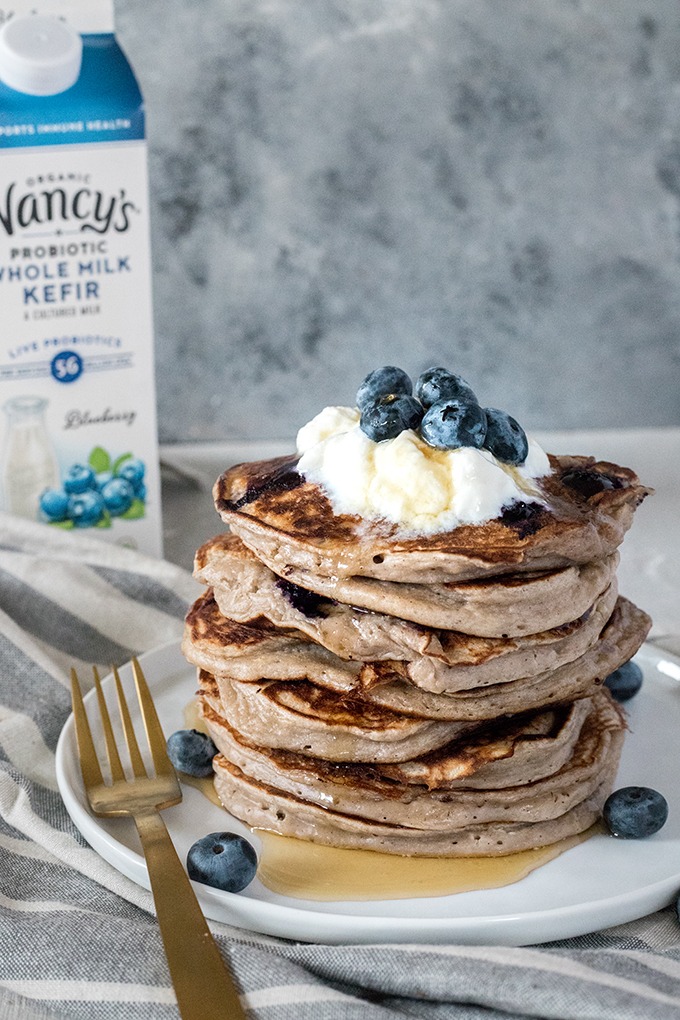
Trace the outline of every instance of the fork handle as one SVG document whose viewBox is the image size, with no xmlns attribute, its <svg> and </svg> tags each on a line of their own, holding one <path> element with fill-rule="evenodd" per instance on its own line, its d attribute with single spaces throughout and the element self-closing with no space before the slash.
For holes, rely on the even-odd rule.
<svg viewBox="0 0 680 1020">
<path fill-rule="evenodd" d="M 134 816 L 145 856 L 162 939 L 181 1017 L 185 1020 L 246 1020 L 246 1015 L 240 1003 L 238 993 L 211 933 L 189 880 L 159 812 L 152 810 Z"/>
</svg>

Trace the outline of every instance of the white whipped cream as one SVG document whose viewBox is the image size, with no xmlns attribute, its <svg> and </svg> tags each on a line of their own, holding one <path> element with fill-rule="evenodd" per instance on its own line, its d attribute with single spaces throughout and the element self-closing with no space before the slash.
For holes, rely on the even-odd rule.
<svg viewBox="0 0 680 1020">
<path fill-rule="evenodd" d="M 354 407 L 327 407 L 300 429 L 297 438 L 300 474 L 324 488 L 336 513 L 355 514 L 367 519 L 384 518 L 398 525 L 402 531 L 429 534 L 452 529 L 461 524 L 479 524 L 497 517 L 504 506 L 518 500 L 532 500 L 545 503 L 534 481 L 550 472 L 549 458 L 539 445 L 529 437 L 529 453 L 523 465 L 513 466 L 501 463 L 488 451 L 466 447 L 449 450 L 439 450 L 431 447 L 412 430 L 406 430 L 393 439 L 375 444 L 359 428 L 360 412 Z"/>
</svg>

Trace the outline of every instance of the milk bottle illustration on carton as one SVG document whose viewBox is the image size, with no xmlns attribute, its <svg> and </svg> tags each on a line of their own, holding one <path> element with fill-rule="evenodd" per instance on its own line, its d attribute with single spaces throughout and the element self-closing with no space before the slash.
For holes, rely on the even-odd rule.
<svg viewBox="0 0 680 1020">
<path fill-rule="evenodd" d="M 80 530 L 157 555 L 161 553 L 160 491 L 154 381 L 147 163 L 143 101 L 135 76 L 114 35 L 111 0 L 16 0 L 6 10 L 0 1 L 0 457 L 0 509 L 69 530 Z"/>
</svg>

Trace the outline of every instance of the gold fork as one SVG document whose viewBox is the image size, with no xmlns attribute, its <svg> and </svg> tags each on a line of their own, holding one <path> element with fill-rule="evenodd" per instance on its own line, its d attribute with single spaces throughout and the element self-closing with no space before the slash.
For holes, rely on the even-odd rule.
<svg viewBox="0 0 680 1020">
<path fill-rule="evenodd" d="M 94 814 L 107 817 L 130 816 L 134 819 L 144 852 L 164 947 L 181 1017 L 185 1020 L 246 1020 L 236 989 L 214 941 L 190 883 L 159 812 L 181 801 L 182 793 L 174 768 L 167 755 L 165 738 L 143 673 L 137 659 L 132 664 L 140 710 L 154 767 L 151 776 L 147 771 L 138 744 L 118 671 L 113 670 L 121 721 L 134 778 L 128 779 L 123 767 L 97 669 L 93 667 L 95 687 L 106 747 L 111 782 L 104 782 L 76 671 L 71 669 L 72 702 L 82 775 L 89 804 Z"/>
</svg>

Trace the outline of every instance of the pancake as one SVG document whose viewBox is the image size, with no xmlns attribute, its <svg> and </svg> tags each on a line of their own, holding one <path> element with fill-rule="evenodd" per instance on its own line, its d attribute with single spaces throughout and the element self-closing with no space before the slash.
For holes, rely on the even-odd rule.
<svg viewBox="0 0 680 1020">
<path fill-rule="evenodd" d="M 515 572 L 547 570 L 602 560 L 616 551 L 632 522 L 635 509 L 651 490 L 641 484 L 636 474 L 629 469 L 588 457 L 550 457 L 551 473 L 536 481 L 542 500 L 504 507 L 499 517 L 483 524 L 465 525 L 448 532 L 412 536 L 400 534 L 398 527 L 384 520 L 369 521 L 350 514 L 336 514 L 323 489 L 298 474 L 296 456 L 239 465 L 223 473 L 213 488 L 215 507 L 226 524 L 281 577 L 291 567 L 322 576 L 346 578 L 356 575 L 405 583 L 436 584 Z"/>
<path fill-rule="evenodd" d="M 238 539 L 230 536 L 231 541 L 213 541 L 201 547 L 196 558 L 195 576 L 201 582 L 212 586 L 219 609 L 226 618 L 249 624 L 262 615 L 279 627 L 297 629 L 343 658 L 416 660 L 423 656 L 454 666 L 487 663 L 488 682 L 494 682 L 499 672 L 513 671 L 516 676 L 547 667 L 549 660 L 556 665 L 578 655 L 598 634 L 606 619 L 588 621 L 593 614 L 598 618 L 612 611 L 616 598 L 614 578 L 597 596 L 593 605 L 586 599 L 558 601 L 559 612 L 551 608 L 552 619 L 562 620 L 553 630 L 511 636 L 504 634 L 486 640 L 475 634 L 425 627 L 376 610 L 369 611 L 312 593 L 280 578 L 257 561 Z M 507 662 L 494 668 L 491 660 L 507 653 L 513 655 L 515 666 Z M 502 631 L 502 624 L 487 629 Z M 470 630 L 478 629 L 470 617 Z"/>
<path fill-rule="evenodd" d="M 615 580 L 597 599 L 593 606 L 579 618 L 547 631 L 520 638 L 500 639 L 474 638 L 451 631 L 438 631 L 442 654 L 433 653 L 408 661 L 407 677 L 419 687 L 436 692 L 447 693 L 533 677 L 577 660 L 594 646 L 618 605 L 618 587 Z"/>
<path fill-rule="evenodd" d="M 611 791 L 620 756 L 624 731 L 622 714 L 603 691 L 586 719 L 569 761 L 550 776 L 528 784 L 490 791 L 434 789 L 385 782 L 380 770 L 311 768 L 308 763 L 245 751 L 229 751 L 243 764 L 243 769 L 221 753 L 214 758 L 215 786 L 222 803 L 246 824 L 286 835 L 335 846 L 418 856 L 498 856 L 549 844 L 586 830 L 600 817 L 604 801 Z"/>
<path fill-rule="evenodd" d="M 333 762 L 331 767 L 327 758 L 270 745 L 272 741 L 256 742 L 252 735 L 239 732 L 234 720 L 225 711 L 218 684 L 211 684 L 204 678 L 201 685 L 200 711 L 219 750 L 230 760 L 244 769 L 243 761 L 233 757 L 236 752 L 258 759 L 264 757 L 297 769 L 326 770 L 344 784 L 362 772 L 363 777 L 370 776 L 429 789 L 496 789 L 529 784 L 552 774 L 564 766 L 571 756 L 585 720 L 592 711 L 593 699 L 583 699 L 575 703 L 498 718 L 458 729 L 447 744 L 417 758 L 395 763 Z M 597 691 L 593 697 L 599 699 L 601 692 Z"/>
<path fill-rule="evenodd" d="M 222 614 L 216 598 L 223 603 L 223 592 L 209 592 L 195 603 L 187 618 L 185 639 L 186 648 L 197 647 L 204 658 L 194 664 L 221 671 L 239 668 L 239 678 L 252 679 L 275 675 L 265 670 L 279 668 L 282 656 L 299 655 L 306 661 L 314 659 L 355 676 L 363 673 L 366 684 L 386 674 L 376 666 L 382 660 L 392 670 L 426 690 L 449 693 L 533 676 L 577 659 L 597 641 L 617 603 L 617 589 L 613 584 L 599 599 L 591 611 L 578 620 L 551 631 L 521 639 L 479 639 L 451 632 L 421 632 L 419 646 L 399 642 L 400 633 L 389 626 L 391 619 L 373 614 L 335 614 L 330 628 L 317 621 L 300 621 L 305 631 L 289 627 L 272 634 L 272 624 L 259 616 L 241 624 Z M 351 658 L 343 657 L 353 632 L 356 636 Z M 303 675 L 296 666 L 287 675 Z M 256 672 L 258 661 L 263 661 L 262 672 Z M 357 655 L 362 661 L 353 667 Z M 372 672 L 366 666 L 375 664 Z"/>
<path fill-rule="evenodd" d="M 565 624 L 565 606 L 569 606 L 569 621 L 580 618 L 612 582 L 618 562 L 618 553 L 596 562 L 536 573 L 505 575 L 457 584 L 423 585 L 354 577 L 344 579 L 323 577 L 289 567 L 284 578 L 278 577 L 233 534 L 217 535 L 196 552 L 194 573 L 197 579 L 220 592 L 220 604 L 225 615 L 241 620 L 247 620 L 261 613 L 280 625 L 300 626 L 307 619 L 333 619 L 339 614 L 338 605 L 369 610 L 432 628 L 451 630 L 482 637 L 515 637 L 544 631 Z"/>
<path fill-rule="evenodd" d="M 475 789 L 463 782 L 436 784 L 437 776 L 450 772 L 449 762 L 456 766 L 462 755 L 454 745 L 428 757 L 434 760 L 429 769 L 432 786 L 394 779 L 395 768 L 361 764 L 331 764 L 291 753 L 258 747 L 240 737 L 204 703 L 202 708 L 209 731 L 218 745 L 222 757 L 249 779 L 327 811 L 379 823 L 444 833 L 490 823 L 532 823 L 558 818 L 592 795 L 600 787 L 623 726 L 620 712 L 613 705 L 602 691 L 594 702 L 582 702 L 578 712 L 565 709 L 542 740 L 547 744 L 551 739 L 561 743 L 560 752 L 550 758 L 550 769 L 528 781 L 495 785 L 487 773 L 485 786 Z M 508 781 L 512 775 L 513 752 L 488 767 L 483 754 L 480 772 L 496 767 L 496 775 Z M 465 737 L 461 742 L 465 751 L 468 742 Z M 495 740 L 489 742 L 492 757 Z M 482 736 L 477 745 L 484 747 Z"/>
<path fill-rule="evenodd" d="M 299 631 L 278 629 L 262 616 L 244 625 L 223 616 L 216 605 L 212 591 L 208 590 L 197 599 L 187 614 L 181 648 L 187 661 L 205 671 L 229 676 L 236 680 L 257 681 L 263 678 L 274 679 L 309 678 L 319 685 L 340 691 L 352 691 L 358 687 L 362 664 L 356 661 L 343 660 Z M 373 679 L 366 677 L 366 685 Z"/>
<path fill-rule="evenodd" d="M 393 721 L 395 740 L 399 732 L 397 717 L 403 715 L 405 721 L 425 720 L 468 726 L 500 717 L 565 703 L 592 696 L 608 675 L 633 656 L 641 644 L 648 625 L 648 617 L 623 598 L 596 646 L 576 662 L 536 677 L 453 694 L 436 694 L 421 690 L 386 668 L 383 681 L 362 690 L 326 689 L 325 709 L 327 718 L 331 716 L 335 705 L 340 705 L 347 721 L 353 717 L 359 723 L 353 733 L 371 740 L 372 755 L 378 753 L 372 744 L 380 740 L 381 710 Z M 215 679 L 223 695 L 224 712 L 240 732 L 258 736 L 258 742 L 291 748 L 290 739 L 296 740 L 295 749 L 323 755 L 316 741 L 336 747 L 330 731 L 326 732 L 323 714 L 315 721 L 313 742 L 301 725 L 323 703 L 322 688 L 305 677 L 291 676 L 284 680 L 235 681 L 232 677 L 216 674 Z M 421 726 L 419 740 L 431 740 L 430 747 L 441 746 L 446 740 L 446 729 L 427 733 Z M 384 752 L 391 755 L 395 747 Z M 292 660 L 291 673 L 296 669 Z"/>
<path fill-rule="evenodd" d="M 439 720 L 396 712 L 353 694 L 344 694 L 319 687 L 305 680 L 247 683 L 220 676 L 217 680 L 222 714 L 236 730 L 258 743 L 338 761 L 399 762 L 442 746 L 467 727 L 457 721 Z M 198 679 L 201 688 L 207 688 L 213 678 L 201 672 Z"/>
<path fill-rule="evenodd" d="M 413 711 L 416 705 L 419 714 L 436 718 L 451 718 L 462 721 L 489 719 L 505 714 L 511 714 L 591 696 L 609 674 L 633 657 L 643 642 L 651 623 L 649 616 L 622 597 L 596 644 L 580 658 L 555 670 L 550 670 L 537 676 L 489 686 L 446 694 L 425 691 L 404 680 L 394 680 L 373 686 L 366 696 L 373 702 L 394 711 Z"/>
<path fill-rule="evenodd" d="M 614 745 L 611 761 L 601 778 L 601 783 L 591 795 L 555 819 L 525 823 L 502 822 L 472 825 L 463 829 L 441 832 L 363 820 L 356 816 L 329 811 L 251 779 L 220 755 L 215 758 L 215 786 L 218 797 L 231 813 L 253 829 L 261 828 L 287 836 L 342 848 L 359 849 L 418 857 L 495 857 L 549 845 L 588 830 L 601 816 L 603 805 L 611 791 L 622 740 L 621 735 Z"/>
<path fill-rule="evenodd" d="M 492 797 L 494 791 L 525 787 L 535 788 L 535 782 L 561 775 L 568 765 L 573 780 L 576 758 L 581 769 L 587 767 L 588 775 L 601 767 L 600 753 L 603 731 L 625 729 L 623 714 L 606 688 L 595 690 L 593 697 L 515 716 L 496 718 L 459 737 L 450 745 L 411 761 L 381 766 L 381 775 L 392 781 L 434 789 L 481 792 Z M 545 784 L 544 790 L 553 789 L 555 785 Z"/>
</svg>

